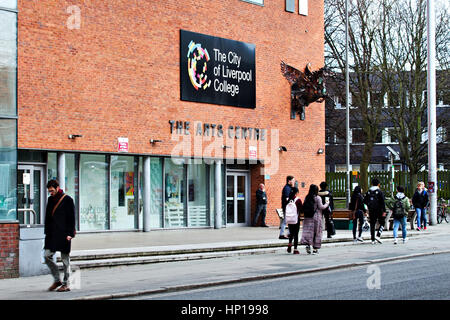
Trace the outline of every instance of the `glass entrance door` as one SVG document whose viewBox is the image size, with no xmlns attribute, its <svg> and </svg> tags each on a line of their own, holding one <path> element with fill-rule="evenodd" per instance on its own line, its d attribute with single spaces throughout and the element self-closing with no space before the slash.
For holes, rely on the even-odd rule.
<svg viewBox="0 0 450 320">
<path fill-rule="evenodd" d="M 249 205 L 249 177 L 248 173 L 244 172 L 227 172 L 227 225 L 243 225 L 247 224 L 248 220 Z"/>
<path fill-rule="evenodd" d="M 45 204 L 45 195 L 46 195 L 44 170 L 44 166 L 22 165 L 18 165 L 18 208 L 21 209 L 31 209 L 35 211 L 36 215 L 34 223 L 40 224 L 44 222 Z M 28 212 L 19 212 L 18 219 L 21 223 L 29 223 L 33 221 L 33 218 L 28 218 L 28 217 L 33 215 Z M 24 217 L 27 217 L 25 220 Z"/>
</svg>

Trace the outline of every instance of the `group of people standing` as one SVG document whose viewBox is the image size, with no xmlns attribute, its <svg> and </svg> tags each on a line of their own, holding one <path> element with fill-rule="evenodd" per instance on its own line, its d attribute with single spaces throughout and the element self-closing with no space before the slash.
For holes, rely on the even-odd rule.
<svg viewBox="0 0 450 320">
<path fill-rule="evenodd" d="M 326 182 L 320 183 L 320 191 L 318 186 L 314 184 L 310 185 L 309 191 L 303 202 L 299 196 L 299 190 L 295 185 L 295 178 L 289 175 L 286 179 L 286 184 L 282 191 L 282 208 L 285 216 L 281 225 L 279 239 L 289 239 L 287 252 L 291 253 L 293 245 L 293 254 L 299 254 L 298 247 L 298 238 L 300 227 L 300 214 L 304 213 L 303 229 L 302 236 L 299 243 L 306 246 L 306 252 L 309 254 L 317 254 L 321 247 L 322 233 L 322 216 L 325 216 L 328 235 L 330 239 L 334 233 L 334 228 L 332 218 L 332 211 L 334 208 L 332 193 L 327 188 Z M 297 218 L 295 223 L 288 223 L 289 236 L 285 237 L 284 233 L 286 222 L 286 216 L 289 212 L 288 205 L 295 204 L 297 211 Z"/>
<path fill-rule="evenodd" d="M 417 214 L 417 231 L 427 230 L 427 219 L 426 210 L 428 203 L 428 196 L 423 182 L 419 182 L 411 202 L 407 197 L 403 186 L 397 186 L 395 196 L 386 198 L 380 187 L 380 181 L 374 178 L 368 191 L 364 193 L 360 186 L 355 186 L 349 206 L 353 223 L 353 238 L 355 243 L 364 241 L 362 237 L 363 228 L 368 223 L 370 230 L 372 244 L 382 243 L 381 236 L 384 229 L 387 208 L 392 211 L 394 244 L 398 244 L 398 228 L 402 227 L 403 244 L 407 242 L 407 233 L 406 229 L 408 213 L 412 203 Z M 334 208 L 333 196 L 331 191 L 327 189 L 327 182 L 322 182 L 319 187 L 312 183 L 303 202 L 299 196 L 299 190 L 296 186 L 296 182 L 294 176 L 287 176 L 281 199 L 283 215 L 281 222 L 279 239 L 289 239 L 287 253 L 299 254 L 298 250 L 300 225 L 300 214 L 304 213 L 303 230 L 299 245 L 305 245 L 307 254 L 317 254 L 321 247 L 322 233 L 322 219 L 325 218 L 325 225 L 327 232 L 327 237 L 330 238 L 335 234 L 335 230 L 332 215 Z M 257 192 L 257 211 L 252 225 L 257 225 L 258 218 L 262 212 L 262 226 L 268 227 L 265 222 L 267 199 L 263 183 Z M 284 235 L 287 224 L 288 228 L 288 236 Z"/>
<path fill-rule="evenodd" d="M 363 241 L 361 237 L 362 231 L 362 226 L 364 223 L 364 216 L 369 217 L 372 244 L 382 243 L 381 238 L 385 223 L 386 215 L 386 206 L 392 211 L 393 221 L 393 226 L 394 244 L 398 244 L 398 229 L 401 224 L 402 232 L 403 244 L 407 241 L 407 233 L 406 228 L 408 213 L 411 207 L 411 202 L 417 214 L 417 230 L 427 230 L 427 218 L 426 209 L 428 205 L 428 195 L 425 188 L 424 182 L 419 182 L 416 190 L 411 200 L 404 194 L 405 190 L 403 186 L 397 186 L 396 190 L 397 192 L 395 196 L 386 198 L 380 188 L 380 181 L 376 178 L 372 180 L 372 185 L 364 197 L 360 186 L 356 186 L 353 192 L 349 208 L 352 212 L 353 216 L 353 235 L 354 241 Z M 358 237 L 356 237 L 356 232 L 357 226 L 359 226 Z M 379 225 L 378 231 L 375 229 L 377 221 Z"/>
</svg>

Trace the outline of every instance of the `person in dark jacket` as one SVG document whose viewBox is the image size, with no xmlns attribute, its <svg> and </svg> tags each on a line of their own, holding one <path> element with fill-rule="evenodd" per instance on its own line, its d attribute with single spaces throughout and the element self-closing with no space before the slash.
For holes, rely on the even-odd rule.
<svg viewBox="0 0 450 320">
<path fill-rule="evenodd" d="M 366 212 L 364 205 L 364 199 L 362 195 L 362 190 L 360 186 L 356 186 L 354 189 L 349 206 L 349 210 L 353 211 L 352 212 L 353 226 L 353 236 L 354 242 L 363 242 L 362 236 L 362 227 L 364 223 L 364 215 Z M 356 237 L 356 231 L 358 227 L 358 237 Z"/>
<path fill-rule="evenodd" d="M 68 283 L 70 272 L 70 261 L 71 241 L 75 236 L 75 208 L 73 199 L 60 189 L 58 180 L 50 180 L 47 185 L 48 192 L 51 194 L 48 200 L 46 211 L 44 233 L 45 231 L 45 262 L 49 268 L 54 278 L 54 282 L 48 290 L 52 291 L 58 288 L 58 292 L 70 291 Z M 61 252 L 61 257 L 64 268 L 64 278 L 61 283 L 58 267 L 53 260 L 53 256 L 57 251 Z"/>
<path fill-rule="evenodd" d="M 265 221 L 267 205 L 267 197 L 264 184 L 260 184 L 259 188 L 256 192 L 256 196 L 257 206 L 255 215 L 253 223 L 253 226 L 257 226 L 258 219 L 261 214 L 261 227 L 268 227 Z"/>
<path fill-rule="evenodd" d="M 420 231 L 423 227 L 423 231 L 427 229 L 427 208 L 429 200 L 428 201 L 428 196 L 427 191 L 426 191 L 424 182 L 419 182 L 417 186 L 417 188 L 413 196 L 412 201 L 414 207 L 417 214 L 417 230 Z"/>
<path fill-rule="evenodd" d="M 327 238 L 332 238 L 332 235 L 334 235 L 334 224 L 332 214 L 334 209 L 334 205 L 333 196 L 331 191 L 327 189 L 328 185 L 325 181 L 320 183 L 320 187 L 319 194 L 317 194 L 321 197 L 322 201 L 322 204 L 325 204 L 328 197 L 329 202 L 329 206 L 324 210 L 323 209 L 322 213 L 325 218 L 325 224 L 327 232 Z"/>
<path fill-rule="evenodd" d="M 288 224 L 289 232 L 289 241 L 287 251 L 289 253 L 291 252 L 292 244 L 292 239 L 294 242 L 294 249 L 293 254 L 299 254 L 299 252 L 297 248 L 298 246 L 298 237 L 300 226 L 300 214 L 303 210 L 302 205 L 302 201 L 299 196 L 299 189 L 295 187 L 293 187 L 290 194 L 289 201 L 293 201 L 296 206 L 298 219 L 296 224 Z"/>
<path fill-rule="evenodd" d="M 383 193 L 380 188 L 380 181 L 375 177 L 372 181 L 372 185 L 366 194 L 364 198 L 364 203 L 368 206 L 369 212 L 369 221 L 370 225 L 372 245 L 377 242 L 381 244 L 381 235 L 384 229 L 386 214 L 385 198 Z M 375 237 L 375 227 L 378 220 L 379 228 Z"/>
<path fill-rule="evenodd" d="M 279 239 L 289 239 L 289 237 L 284 235 L 285 230 L 286 226 L 285 211 L 286 213 L 286 206 L 289 201 L 289 197 L 291 193 L 292 189 L 295 185 L 295 178 L 292 176 L 287 176 L 286 179 L 286 184 L 283 189 L 282 192 L 281 200 L 283 213 L 284 213 L 284 217 L 281 223 Z"/>
</svg>

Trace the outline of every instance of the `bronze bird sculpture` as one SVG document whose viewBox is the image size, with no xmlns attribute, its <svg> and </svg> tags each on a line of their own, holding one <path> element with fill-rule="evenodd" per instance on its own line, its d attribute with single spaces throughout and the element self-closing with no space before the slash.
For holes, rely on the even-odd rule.
<svg viewBox="0 0 450 320">
<path fill-rule="evenodd" d="M 300 120 L 305 120 L 305 109 L 311 102 L 322 102 L 328 97 L 325 85 L 325 77 L 330 76 L 330 73 L 325 67 L 313 72 L 310 69 L 312 64 L 308 63 L 304 72 L 286 64 L 284 61 L 281 61 L 281 72 L 288 81 L 291 86 L 291 119 L 295 119 L 295 114 L 299 112 Z"/>
</svg>

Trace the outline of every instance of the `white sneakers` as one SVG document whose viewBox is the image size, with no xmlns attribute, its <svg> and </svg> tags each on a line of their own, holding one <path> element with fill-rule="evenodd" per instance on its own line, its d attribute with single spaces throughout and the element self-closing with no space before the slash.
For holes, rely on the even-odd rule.
<svg viewBox="0 0 450 320">
<path fill-rule="evenodd" d="M 394 244 L 398 244 L 398 242 L 397 238 L 394 238 Z M 404 239 L 403 240 L 403 244 L 404 244 L 409 240 L 406 238 Z"/>
</svg>

